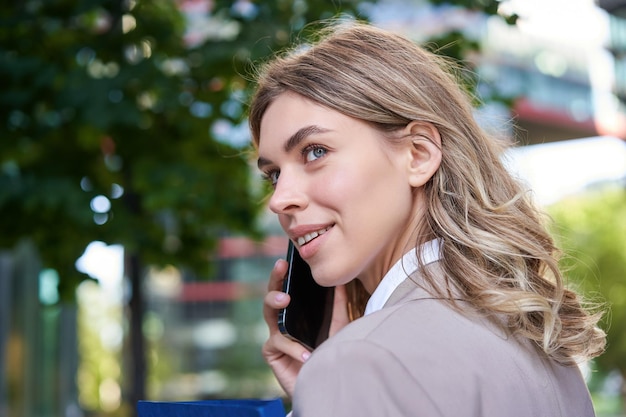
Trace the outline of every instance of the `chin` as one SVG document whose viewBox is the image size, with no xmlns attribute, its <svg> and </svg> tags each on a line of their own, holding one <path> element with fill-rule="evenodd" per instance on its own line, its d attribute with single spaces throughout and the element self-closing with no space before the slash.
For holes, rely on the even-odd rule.
<svg viewBox="0 0 626 417">
<path fill-rule="evenodd" d="M 317 270 L 313 269 L 312 272 L 314 278 L 318 285 L 325 287 L 332 287 L 345 284 L 351 281 L 354 277 L 345 277 L 341 274 L 334 273 L 331 271 Z"/>
<path fill-rule="evenodd" d="M 328 280 L 317 278 L 314 274 L 314 278 L 317 284 L 323 287 L 333 287 L 337 285 L 337 281 L 332 279 Z"/>
<path fill-rule="evenodd" d="M 311 268 L 314 279 L 317 284 L 324 287 L 331 287 L 336 285 L 336 279 L 330 275 L 329 275 L 327 271 L 320 270 L 316 268 Z"/>
</svg>

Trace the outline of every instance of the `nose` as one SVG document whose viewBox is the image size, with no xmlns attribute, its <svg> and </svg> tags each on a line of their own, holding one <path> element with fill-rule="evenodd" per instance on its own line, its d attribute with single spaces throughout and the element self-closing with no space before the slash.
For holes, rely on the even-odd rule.
<svg viewBox="0 0 626 417">
<path fill-rule="evenodd" d="M 308 203 L 308 197 L 305 191 L 305 184 L 303 179 L 292 173 L 290 173 L 286 170 L 282 170 L 277 182 L 273 193 L 269 201 L 269 206 L 270 210 L 277 214 L 288 214 L 292 212 L 304 209 Z"/>
</svg>

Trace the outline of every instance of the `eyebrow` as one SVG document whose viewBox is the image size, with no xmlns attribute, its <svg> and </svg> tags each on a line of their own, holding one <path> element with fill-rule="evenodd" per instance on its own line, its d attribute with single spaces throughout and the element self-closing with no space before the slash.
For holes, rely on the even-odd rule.
<svg viewBox="0 0 626 417">
<path fill-rule="evenodd" d="M 288 153 L 296 147 L 304 140 L 308 137 L 312 135 L 325 133 L 331 130 L 315 125 L 311 125 L 302 128 L 297 131 L 292 135 L 289 138 L 285 143 L 283 148 L 286 153 Z M 261 157 L 260 156 L 257 163 L 258 169 L 271 164 L 271 160 Z"/>
</svg>

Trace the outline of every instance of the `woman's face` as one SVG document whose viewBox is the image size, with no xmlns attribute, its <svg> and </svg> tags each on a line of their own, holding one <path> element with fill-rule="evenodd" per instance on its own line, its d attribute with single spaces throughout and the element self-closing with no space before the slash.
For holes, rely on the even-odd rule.
<svg viewBox="0 0 626 417">
<path fill-rule="evenodd" d="M 289 91 L 277 97 L 267 109 L 261 123 L 258 166 L 275 186 L 269 202 L 270 209 L 277 214 L 282 227 L 298 248 L 301 255 L 309 264 L 317 283 L 326 286 L 344 284 L 356 277 L 361 280 L 368 291 L 372 292 L 390 267 L 415 243 L 413 232 L 418 211 L 416 195 L 407 178 L 407 153 L 402 146 L 392 146 L 386 143 L 382 133 L 366 123 L 320 105 Z"/>
</svg>

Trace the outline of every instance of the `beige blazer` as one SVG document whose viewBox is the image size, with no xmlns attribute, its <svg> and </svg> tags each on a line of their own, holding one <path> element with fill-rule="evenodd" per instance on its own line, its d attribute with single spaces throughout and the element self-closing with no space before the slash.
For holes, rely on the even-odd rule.
<svg viewBox="0 0 626 417">
<path fill-rule="evenodd" d="M 394 292 L 383 309 L 351 323 L 316 349 L 302 368 L 297 380 L 293 402 L 293 417 L 369 416 L 464 417 L 591 417 L 594 413 L 588 390 L 578 368 L 562 366 L 544 357 L 534 346 L 507 335 L 485 319 L 467 317 L 454 311 L 443 301 L 434 299 L 416 284 L 422 277 L 418 274 L 403 282 Z M 441 267 L 436 263 L 426 266 L 442 274 Z"/>
</svg>

